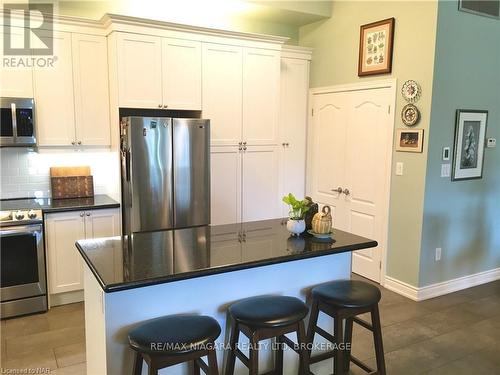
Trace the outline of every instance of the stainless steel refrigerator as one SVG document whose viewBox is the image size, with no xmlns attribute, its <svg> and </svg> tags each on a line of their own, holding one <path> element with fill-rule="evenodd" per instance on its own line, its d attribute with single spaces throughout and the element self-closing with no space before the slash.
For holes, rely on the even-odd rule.
<svg viewBox="0 0 500 375">
<path fill-rule="evenodd" d="M 121 124 L 122 199 L 122 217 L 124 234 L 146 231 L 189 227 L 210 224 L 210 120 L 160 117 L 123 117 Z"/>
</svg>

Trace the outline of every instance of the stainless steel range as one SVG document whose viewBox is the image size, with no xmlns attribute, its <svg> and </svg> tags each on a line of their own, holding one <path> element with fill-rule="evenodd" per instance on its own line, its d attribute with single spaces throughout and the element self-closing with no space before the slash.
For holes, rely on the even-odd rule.
<svg viewBox="0 0 500 375">
<path fill-rule="evenodd" d="M 31 313 L 47 311 L 47 290 L 43 233 L 43 221 L 41 209 L 37 208 L 36 201 L 28 199 L 0 201 L 0 254 L 1 258 L 0 289 L 1 296 L 0 309 L 0 315 L 2 319 Z"/>
</svg>

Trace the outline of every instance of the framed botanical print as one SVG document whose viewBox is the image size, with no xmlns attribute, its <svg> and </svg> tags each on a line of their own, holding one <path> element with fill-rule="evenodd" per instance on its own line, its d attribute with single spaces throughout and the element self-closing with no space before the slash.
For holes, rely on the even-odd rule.
<svg viewBox="0 0 500 375">
<path fill-rule="evenodd" d="M 423 129 L 396 129 L 396 151 L 421 153 L 423 150 Z"/>
<path fill-rule="evenodd" d="M 389 73 L 392 71 L 392 63 L 395 20 L 395 18 L 391 18 L 361 26 L 360 31 L 359 59 L 358 64 L 358 76 L 362 76 Z"/>
<path fill-rule="evenodd" d="M 452 177 L 452 181 L 460 180 L 477 179 L 482 178 L 487 120 L 488 111 L 480 110 L 467 110 L 459 109 L 456 114 L 455 137 Z"/>
</svg>

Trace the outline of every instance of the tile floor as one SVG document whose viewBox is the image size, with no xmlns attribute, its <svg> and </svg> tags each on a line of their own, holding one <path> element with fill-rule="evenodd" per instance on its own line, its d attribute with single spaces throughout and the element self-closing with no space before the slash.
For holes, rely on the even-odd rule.
<svg viewBox="0 0 500 375">
<path fill-rule="evenodd" d="M 438 375 L 500 375 L 500 281 L 487 284 L 433 299 L 417 303 L 382 288 L 382 300 L 380 305 L 387 370 L 388 375 L 411 375 L 415 374 Z M 83 304 L 79 303 L 54 308 L 44 314 L 1 321 L 1 373 L 9 373 L 4 369 L 37 368 L 48 368 L 47 373 L 58 375 L 85 375 L 84 315 Z M 355 325 L 353 344 L 353 354 L 374 366 L 374 353 L 370 333 Z M 356 375 L 365 373 L 354 366 L 350 373 Z"/>
</svg>

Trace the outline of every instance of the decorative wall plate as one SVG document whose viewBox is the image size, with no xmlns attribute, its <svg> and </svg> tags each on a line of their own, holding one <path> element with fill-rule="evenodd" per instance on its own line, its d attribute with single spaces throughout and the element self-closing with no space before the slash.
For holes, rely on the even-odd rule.
<svg viewBox="0 0 500 375">
<path fill-rule="evenodd" d="M 410 103 L 414 103 L 418 101 L 420 99 L 421 93 L 422 91 L 420 86 L 416 81 L 412 80 L 408 80 L 403 84 L 402 91 L 402 95 L 405 100 Z"/>
<path fill-rule="evenodd" d="M 420 118 L 420 113 L 418 109 L 415 105 L 411 104 L 408 104 L 403 107 L 401 115 L 402 120 L 405 126 L 413 126 L 417 124 Z"/>
</svg>

